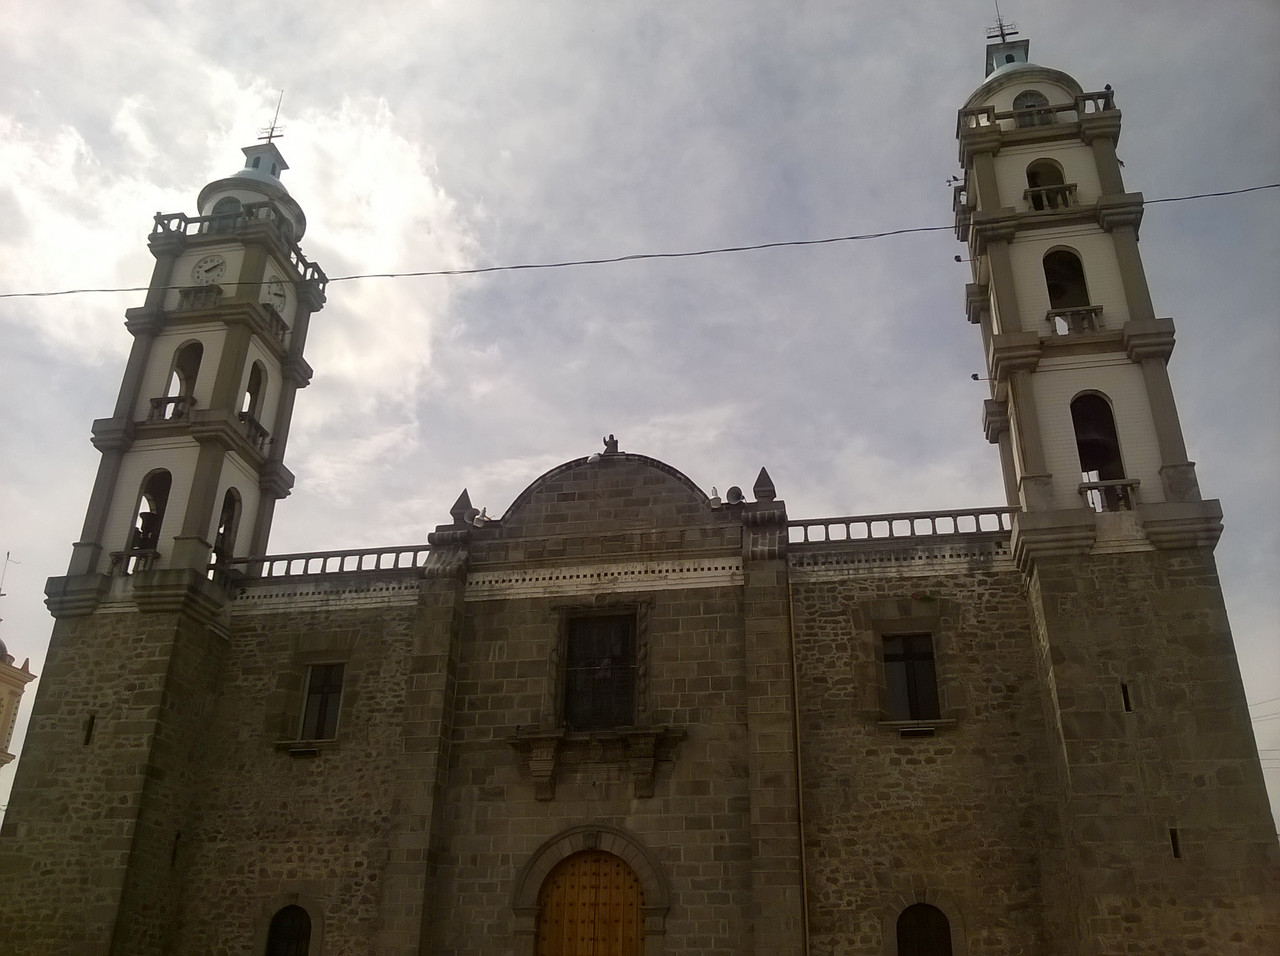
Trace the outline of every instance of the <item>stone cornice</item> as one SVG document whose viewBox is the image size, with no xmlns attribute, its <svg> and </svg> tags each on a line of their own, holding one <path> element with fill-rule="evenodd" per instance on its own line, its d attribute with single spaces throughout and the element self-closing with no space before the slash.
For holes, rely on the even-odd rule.
<svg viewBox="0 0 1280 956">
<path fill-rule="evenodd" d="M 297 388 L 305 388 L 310 382 L 314 370 L 301 355 L 289 354 L 282 363 L 282 372 L 285 380 Z"/>
<path fill-rule="evenodd" d="M 1169 318 L 1157 318 L 1153 320 L 1131 320 L 1124 325 L 1122 330 L 1125 349 L 1130 359 L 1136 362 L 1154 358 L 1167 361 L 1173 350 L 1175 343 L 1175 332 L 1173 320 Z"/>
<path fill-rule="evenodd" d="M 989 307 L 989 285 L 985 283 L 967 283 L 965 287 L 965 310 L 968 321 L 972 324 L 980 324 L 982 315 Z"/>
<path fill-rule="evenodd" d="M 262 492 L 278 499 L 282 499 L 288 496 L 296 479 L 292 472 L 279 461 L 270 460 L 265 463 L 262 468 L 259 481 L 259 487 Z"/>
<path fill-rule="evenodd" d="M 974 245 L 975 255 L 985 255 L 989 244 L 993 242 L 1008 242 L 1016 235 L 1019 216 L 1012 207 L 1003 207 L 990 212 L 975 212 L 970 227 L 970 235 Z"/>
<path fill-rule="evenodd" d="M 1106 231 L 1111 231 L 1116 228 L 1130 226 L 1136 231 L 1140 225 L 1143 214 L 1143 197 L 1141 192 L 1116 195 L 1108 195 L 1100 196 L 1097 201 L 1097 216 L 1099 225 Z"/>
<path fill-rule="evenodd" d="M 1015 562 L 1024 573 L 1029 573 L 1038 558 L 1085 554 L 1092 549 L 1097 536 L 1096 517 L 1093 511 L 1081 508 L 1034 512 L 1020 512 L 1014 516 L 1012 542 Z"/>
<path fill-rule="evenodd" d="M 1022 331 L 998 334 L 992 337 L 991 372 L 993 378 L 999 382 L 1005 382 L 1011 373 L 1018 370 L 1033 371 L 1038 364 L 1042 350 L 1041 338 L 1037 332 Z"/>
<path fill-rule="evenodd" d="M 1160 550 L 1183 548 L 1215 548 L 1223 529 L 1221 505 L 1217 499 L 1199 501 L 1140 503 L 1137 509 L 1147 537 Z"/>
<path fill-rule="evenodd" d="M 160 331 L 164 324 L 165 314 L 162 309 L 144 306 L 127 309 L 125 313 L 126 319 L 125 324 L 126 330 L 136 337 L 154 335 Z"/>
<path fill-rule="evenodd" d="M 100 452 L 117 451 L 127 450 L 133 443 L 136 433 L 136 424 L 131 421 L 112 418 L 94 420 L 91 429 L 91 442 Z"/>
<path fill-rule="evenodd" d="M 46 605 L 52 616 L 57 619 L 87 615 L 94 612 L 109 592 L 110 578 L 103 574 L 50 577 L 45 585 Z"/>
<path fill-rule="evenodd" d="M 1117 142 L 1120 136 L 1122 115 L 1119 109 L 1113 109 L 1082 115 L 1079 120 L 1080 139 L 1086 144 L 1091 144 L 1095 138 L 1107 138 Z"/>
<path fill-rule="evenodd" d="M 1007 401 L 988 399 L 983 402 L 983 424 L 984 432 L 989 443 L 998 444 L 1002 435 L 1009 431 L 1010 419 Z"/>
<path fill-rule="evenodd" d="M 222 613 L 229 603 L 230 597 L 226 590 L 193 569 L 162 569 L 135 573 L 132 577 L 131 597 L 141 613 L 174 612 L 182 614 L 205 626 L 212 626 L 221 631 L 225 631 L 225 622 L 221 621 Z"/>
</svg>

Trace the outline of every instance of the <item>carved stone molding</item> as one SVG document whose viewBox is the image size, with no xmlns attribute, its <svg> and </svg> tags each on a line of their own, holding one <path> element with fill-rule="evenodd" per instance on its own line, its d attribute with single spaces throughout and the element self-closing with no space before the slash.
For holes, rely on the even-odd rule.
<svg viewBox="0 0 1280 956">
<path fill-rule="evenodd" d="M 561 728 L 551 730 L 519 729 L 507 742 L 522 758 L 521 763 L 534 784 L 536 800 L 545 801 L 554 799 L 557 775 L 568 769 L 593 765 L 623 767 L 629 772 L 635 799 L 653 797 L 657 762 L 673 760 L 675 747 L 685 736 L 685 730 L 662 725 L 653 727 L 625 728 L 588 732 L 574 732 Z"/>
</svg>

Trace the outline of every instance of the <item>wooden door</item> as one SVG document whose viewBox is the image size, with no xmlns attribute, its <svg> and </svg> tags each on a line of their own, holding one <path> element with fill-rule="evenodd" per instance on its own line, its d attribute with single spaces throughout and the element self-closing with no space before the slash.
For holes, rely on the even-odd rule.
<svg viewBox="0 0 1280 956">
<path fill-rule="evenodd" d="M 568 857 L 554 868 L 543 883 L 538 898 L 537 956 L 643 956 L 641 909 L 643 894 L 637 875 L 621 858 L 602 851 L 586 850 Z"/>
</svg>

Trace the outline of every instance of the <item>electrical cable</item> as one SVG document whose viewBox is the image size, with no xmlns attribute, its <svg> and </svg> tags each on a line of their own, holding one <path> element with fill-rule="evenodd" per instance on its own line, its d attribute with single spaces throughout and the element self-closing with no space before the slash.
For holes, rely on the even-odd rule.
<svg viewBox="0 0 1280 956">
<path fill-rule="evenodd" d="M 456 269 L 384 273 L 362 273 L 328 278 L 329 283 L 379 278 L 394 279 L 477 275 L 501 272 L 556 269 L 581 266 L 601 265 L 650 260 L 690 258 L 790 247 L 798 247 L 880 239 L 901 235 L 954 230 L 954 225 L 901 228 L 878 232 L 799 240 L 785 240 L 675 252 L 637 253 L 617 256 Z M 27 298 L 102 293 L 147 292 L 153 287 L 137 286 L 114 288 L 86 288 L 39 292 L 0 292 L 0 298 Z M 1280 182 L 1237 189 L 1144 200 L 1146 205 L 1239 195 L 1269 189 L 1280 188 Z M 166 286 L 159 289 L 172 290 L 183 286 Z M 222 283 L 229 288 L 243 283 Z"/>
</svg>

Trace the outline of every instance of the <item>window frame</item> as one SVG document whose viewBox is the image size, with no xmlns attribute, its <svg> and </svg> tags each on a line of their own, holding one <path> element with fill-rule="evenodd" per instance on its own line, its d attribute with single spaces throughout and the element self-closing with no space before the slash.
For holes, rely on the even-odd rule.
<svg viewBox="0 0 1280 956">
<path fill-rule="evenodd" d="M 346 661 L 314 661 L 307 664 L 302 686 L 301 703 L 298 721 L 298 741 L 337 741 L 341 723 L 344 698 L 347 684 Z M 321 698 L 315 725 L 309 725 L 309 716 L 313 694 L 313 685 L 317 670 L 321 668 L 331 672 L 334 667 L 339 668 L 336 688 L 323 688 L 315 695 Z M 319 735 L 329 724 L 329 707 L 331 698 L 336 698 L 332 703 L 332 734 Z M 316 731 L 309 734 L 308 730 Z"/>
<path fill-rule="evenodd" d="M 934 722 L 942 719 L 941 695 L 938 681 L 937 654 L 934 635 L 931 631 L 921 632 L 908 632 L 880 635 L 881 664 L 884 677 L 885 711 L 890 721 L 899 723 L 912 722 Z M 890 642 L 901 642 L 901 650 L 890 657 Z M 900 702 L 894 688 L 900 683 L 905 700 Z M 892 676 L 900 670 L 896 666 L 891 670 L 891 665 L 901 664 L 901 679 Z M 927 679 L 919 672 L 927 664 Z M 927 691 L 927 700 L 920 699 L 921 690 Z M 921 653 L 920 648 L 927 645 L 928 655 Z M 900 705 L 905 703 L 905 713 Z"/>
<path fill-rule="evenodd" d="M 572 733 L 594 733 L 639 726 L 639 622 L 635 607 L 611 607 L 585 611 L 568 611 L 561 616 L 560 629 L 561 661 L 557 677 L 559 685 L 557 716 L 557 725 Z M 619 657 L 611 655 L 606 659 L 610 670 L 619 666 L 625 670 L 620 677 L 610 674 L 608 681 L 616 689 L 619 684 L 629 684 L 629 700 L 624 704 L 612 699 L 606 714 L 594 699 L 584 707 L 574 706 L 580 701 L 573 689 L 576 671 L 584 676 L 592 666 L 589 661 L 601 659 L 597 656 L 582 655 L 575 664 L 575 643 L 582 641 L 611 641 L 616 635 L 599 632 L 593 635 L 579 633 L 590 622 L 610 622 L 616 625 L 625 622 L 629 625 L 624 639 L 629 645 Z M 593 695 L 602 684 L 590 682 Z"/>
</svg>

